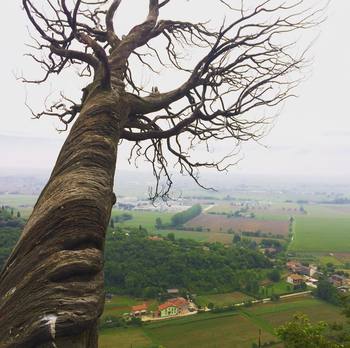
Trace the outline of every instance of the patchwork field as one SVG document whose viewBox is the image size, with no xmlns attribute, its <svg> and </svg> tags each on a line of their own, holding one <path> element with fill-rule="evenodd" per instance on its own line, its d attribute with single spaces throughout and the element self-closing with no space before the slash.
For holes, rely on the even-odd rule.
<svg viewBox="0 0 350 348">
<path fill-rule="evenodd" d="M 247 213 L 254 213 L 258 219 L 269 220 L 288 220 L 290 216 L 294 216 L 303 215 L 304 213 L 300 211 L 300 207 L 298 204 L 290 203 L 258 203 L 253 206 L 248 206 Z M 212 214 L 232 214 L 241 209 L 242 205 L 238 203 L 231 203 L 226 204 L 220 204 L 216 205 L 207 211 L 207 213 Z"/>
<path fill-rule="evenodd" d="M 149 348 L 153 345 L 162 345 L 167 348 L 198 348 L 202 347 L 209 348 L 229 348 L 234 347 L 251 348 L 252 343 L 257 342 L 259 330 L 259 326 L 255 324 L 248 318 L 238 313 L 220 314 L 216 315 L 208 313 L 180 319 L 171 320 L 150 324 L 138 329 L 111 329 L 102 331 L 100 337 L 100 348 L 110 348 L 114 347 L 123 348 Z M 267 331 L 262 331 L 262 341 L 270 341 L 275 339 L 273 335 Z"/>
<path fill-rule="evenodd" d="M 341 315 L 341 309 L 311 297 L 298 297 L 272 303 L 256 305 L 252 307 L 239 309 L 237 312 L 217 314 L 207 313 L 184 318 L 151 323 L 135 329 L 126 329 L 122 328 L 103 330 L 100 336 L 100 348 L 131 348 L 150 348 L 156 345 L 162 345 L 168 348 L 198 348 L 202 347 L 209 348 L 228 348 L 234 347 L 251 348 L 252 344 L 257 342 L 259 330 L 262 330 L 262 342 L 271 341 L 277 342 L 272 347 L 281 347 L 273 333 L 274 328 L 292 319 L 294 314 L 302 312 L 308 315 L 312 321 L 345 322 L 345 317 Z M 233 293 L 226 296 L 239 297 L 243 294 Z M 212 295 L 221 297 L 222 301 L 227 301 L 223 295 Z"/>
<path fill-rule="evenodd" d="M 275 235 L 282 235 L 287 236 L 289 232 L 289 221 L 270 220 L 272 221 L 254 219 L 252 218 L 229 218 L 222 215 L 218 215 L 202 214 L 189 221 L 186 225 L 186 227 L 202 227 L 209 228 L 211 232 L 226 232 L 230 230 L 237 232 L 247 231 L 254 232 L 259 231 L 267 233 L 271 233 Z"/>
</svg>

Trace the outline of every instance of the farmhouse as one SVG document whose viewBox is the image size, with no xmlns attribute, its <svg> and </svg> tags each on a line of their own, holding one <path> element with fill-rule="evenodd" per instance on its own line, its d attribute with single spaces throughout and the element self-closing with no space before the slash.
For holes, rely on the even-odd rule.
<svg viewBox="0 0 350 348">
<path fill-rule="evenodd" d="M 287 277 L 287 282 L 293 285 L 301 285 L 304 281 L 304 280 L 303 276 L 302 276 L 298 274 L 292 274 Z"/>
<path fill-rule="evenodd" d="M 295 273 L 295 270 L 302 265 L 298 262 L 296 261 L 290 261 L 286 263 L 286 265 L 288 269 L 289 270 Z"/>
<path fill-rule="evenodd" d="M 295 261 L 289 261 L 291 262 L 287 262 L 286 267 L 292 272 L 296 274 L 303 275 L 311 277 L 315 275 L 317 271 L 317 267 L 313 265 L 307 266 L 305 266 Z"/>
<path fill-rule="evenodd" d="M 178 290 L 180 289 L 172 288 L 171 289 L 167 289 L 167 294 L 172 296 L 176 295 L 178 296 L 180 291 Z"/>
<path fill-rule="evenodd" d="M 180 314 L 188 312 L 189 308 L 189 304 L 187 300 L 181 297 L 179 297 L 167 301 L 159 306 L 158 308 L 159 312 L 159 316 L 162 318 L 179 315 Z"/>
<path fill-rule="evenodd" d="M 340 287 L 346 284 L 346 278 L 343 276 L 337 274 L 333 274 L 329 279 L 329 282 L 333 284 L 336 287 Z"/>
<path fill-rule="evenodd" d="M 147 313 L 147 311 L 148 307 L 146 303 L 142 303 L 144 304 L 132 306 L 132 315 L 135 316 L 141 316 Z"/>
</svg>

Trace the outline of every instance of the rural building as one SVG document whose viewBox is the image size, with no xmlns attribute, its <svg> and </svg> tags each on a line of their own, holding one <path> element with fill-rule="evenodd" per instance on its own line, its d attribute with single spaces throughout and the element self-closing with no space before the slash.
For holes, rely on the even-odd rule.
<svg viewBox="0 0 350 348">
<path fill-rule="evenodd" d="M 304 277 L 298 274 L 292 274 L 287 277 L 287 281 L 289 284 L 296 285 L 301 285 L 304 281 Z"/>
<path fill-rule="evenodd" d="M 341 286 L 337 288 L 337 290 L 343 293 L 345 293 L 350 292 L 350 287 L 346 285 L 342 286 Z"/>
<path fill-rule="evenodd" d="M 180 291 L 178 290 L 180 289 L 173 288 L 171 289 L 167 289 L 167 294 L 170 295 L 174 296 L 178 296 Z"/>
<path fill-rule="evenodd" d="M 296 274 L 303 275 L 311 277 L 315 275 L 317 271 L 317 267 L 313 265 L 309 266 L 305 266 L 296 261 L 289 261 L 291 262 L 287 262 L 286 267 L 287 265 L 288 270 Z"/>
<path fill-rule="evenodd" d="M 162 318 L 179 315 L 180 314 L 185 313 L 189 311 L 189 304 L 187 300 L 181 297 L 179 297 L 167 301 L 159 306 L 158 308 L 159 312 L 159 316 Z"/>
<path fill-rule="evenodd" d="M 275 248 L 269 247 L 271 248 L 266 248 L 262 250 L 264 250 L 264 254 L 274 255 L 275 254 L 279 251 Z"/>
<path fill-rule="evenodd" d="M 346 284 L 346 278 L 343 276 L 337 274 L 333 274 L 329 279 L 329 282 L 333 284 L 336 287 L 340 287 Z"/>
<path fill-rule="evenodd" d="M 157 236 L 149 236 L 148 239 L 154 241 L 160 241 L 165 240 L 161 237 Z"/>
<path fill-rule="evenodd" d="M 178 309 L 173 303 L 169 302 L 166 302 L 158 306 L 159 314 L 159 316 L 162 318 L 171 316 L 175 316 L 179 314 L 179 310 Z"/>
<path fill-rule="evenodd" d="M 297 267 L 299 267 L 302 265 L 299 262 L 295 261 L 290 261 L 286 263 L 287 268 L 294 273 L 296 273 L 295 271 Z"/>
<path fill-rule="evenodd" d="M 146 303 L 142 303 L 144 304 L 133 306 L 132 307 L 132 315 L 135 316 L 141 316 L 147 313 L 147 311 L 148 307 Z"/>
</svg>

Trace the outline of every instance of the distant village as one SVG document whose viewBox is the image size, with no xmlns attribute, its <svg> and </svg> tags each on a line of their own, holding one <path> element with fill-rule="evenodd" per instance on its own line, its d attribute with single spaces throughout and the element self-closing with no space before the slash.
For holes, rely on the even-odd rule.
<svg viewBox="0 0 350 348">
<path fill-rule="evenodd" d="M 323 273 L 318 271 L 317 266 L 313 265 L 306 266 L 297 261 L 290 261 L 285 264 L 290 273 L 289 273 L 286 279 L 287 283 L 293 285 L 294 289 L 298 289 L 304 285 L 305 289 L 307 286 L 313 288 L 317 288 L 318 278 L 324 275 Z M 350 291 L 350 279 L 342 275 L 334 273 L 328 277 L 328 281 L 340 292 L 345 293 Z"/>
</svg>

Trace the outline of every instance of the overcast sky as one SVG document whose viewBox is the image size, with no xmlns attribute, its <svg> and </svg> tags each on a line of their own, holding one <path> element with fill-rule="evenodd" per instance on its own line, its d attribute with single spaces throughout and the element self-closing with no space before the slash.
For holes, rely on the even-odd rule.
<svg viewBox="0 0 350 348">
<path fill-rule="evenodd" d="M 299 99 L 292 100 L 285 105 L 274 127 L 262 142 L 264 146 L 250 143 L 242 148 L 243 159 L 238 166 L 231 170 L 236 173 L 246 173 L 284 175 L 297 175 L 331 177 L 345 177 L 350 175 L 350 115 L 348 106 L 350 73 L 348 68 L 350 52 L 348 16 L 350 12 L 350 1 L 342 0 L 333 0 L 328 9 L 328 21 L 321 26 L 319 38 L 312 49 L 314 60 L 311 77 L 298 88 Z M 48 94 L 64 87 L 66 94 L 78 97 L 81 83 L 75 75 L 63 75 L 59 82 L 57 78 L 44 87 L 25 85 L 16 80 L 15 76 L 24 73 L 28 76 L 37 77 L 40 70 L 22 55 L 29 50 L 23 43 L 28 42 L 27 21 L 18 1 L 7 1 L 1 13 L 0 29 L 3 34 L 0 74 L 2 80 L 0 142 L 2 153 L 0 169 L 22 168 L 25 174 L 26 168 L 51 168 L 58 153 L 59 148 L 67 134 L 58 134 L 55 128 L 57 124 L 53 119 L 31 120 L 31 116 L 24 104 L 27 93 L 31 104 L 35 108 L 39 108 Z M 173 19 L 182 19 L 197 15 L 210 19 L 213 13 L 213 7 L 206 1 L 192 1 L 188 2 L 180 0 L 181 10 L 171 9 L 165 14 Z M 126 31 L 131 24 L 130 18 L 138 22 L 143 18 L 147 0 L 124 1 L 134 8 L 124 6 L 121 10 L 121 17 L 118 23 L 121 32 Z M 127 168 L 126 154 L 122 148 L 119 155 L 119 168 Z M 215 150 L 221 152 L 220 146 Z M 196 8 L 200 3 L 200 11 Z"/>
</svg>

